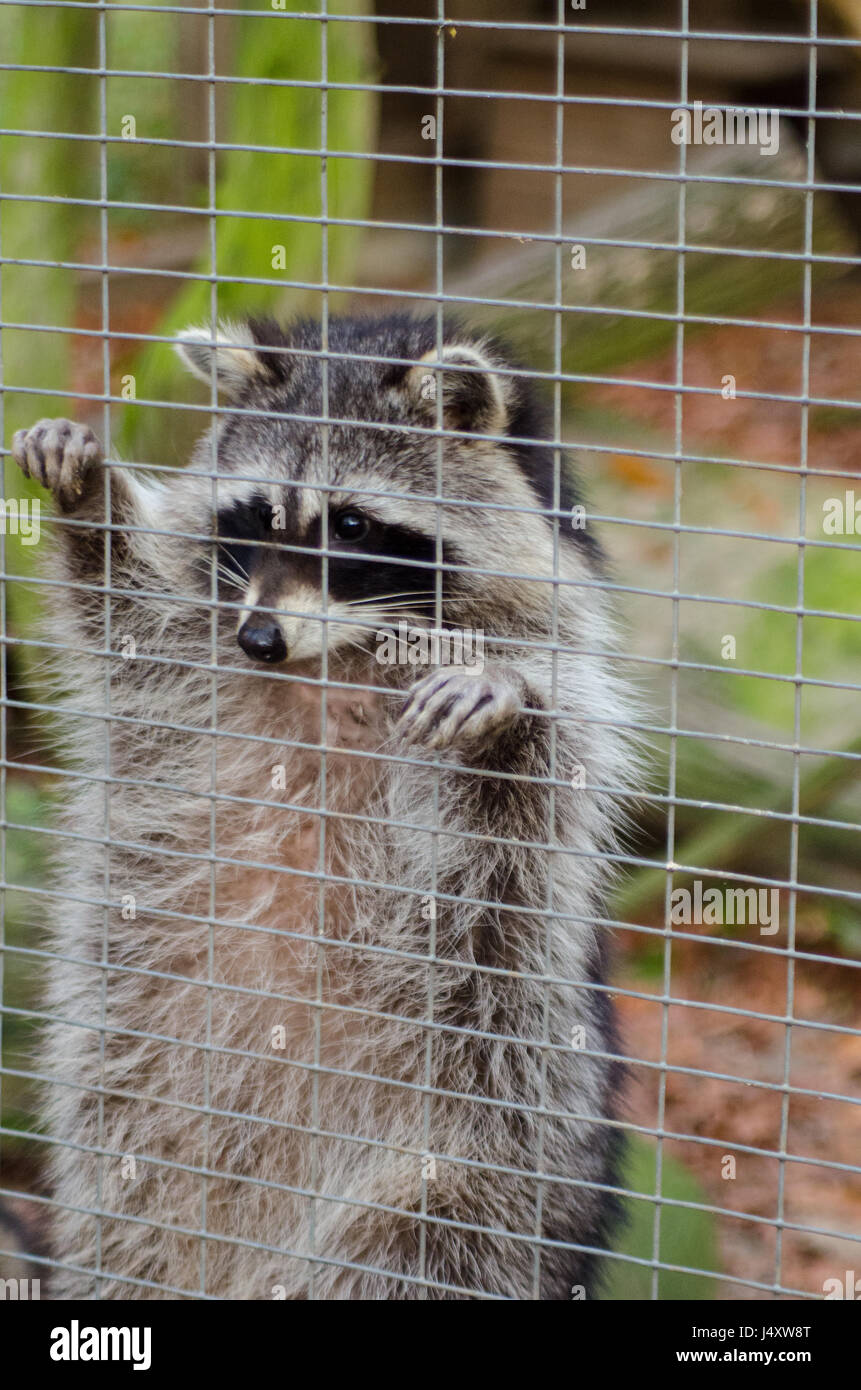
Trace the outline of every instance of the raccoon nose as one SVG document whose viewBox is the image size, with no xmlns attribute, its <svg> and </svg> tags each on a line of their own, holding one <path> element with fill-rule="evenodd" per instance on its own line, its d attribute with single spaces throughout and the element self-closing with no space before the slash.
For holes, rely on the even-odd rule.
<svg viewBox="0 0 861 1390">
<path fill-rule="evenodd" d="M 246 654 L 255 660 L 270 663 L 282 662 L 287 656 L 287 646 L 280 628 L 275 622 L 256 621 L 252 617 L 243 624 L 238 633 L 238 643 Z"/>
</svg>

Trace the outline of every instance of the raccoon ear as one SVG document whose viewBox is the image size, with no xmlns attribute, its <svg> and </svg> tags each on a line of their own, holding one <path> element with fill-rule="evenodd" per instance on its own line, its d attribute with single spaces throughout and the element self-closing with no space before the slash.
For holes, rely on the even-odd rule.
<svg viewBox="0 0 861 1390">
<path fill-rule="evenodd" d="M 442 415 L 444 427 L 461 431 L 494 434 L 504 433 L 508 423 L 508 379 L 500 376 L 490 361 L 475 347 L 458 343 L 443 346 L 440 354 L 433 348 L 408 370 L 406 381 L 409 392 L 429 421 L 435 422 L 437 418 L 437 392 L 442 391 Z"/>
<path fill-rule="evenodd" d="M 254 378 L 264 380 L 268 374 L 268 365 L 258 352 L 250 326 L 222 320 L 219 324 L 214 341 L 211 328 L 207 326 L 191 326 L 179 334 L 175 349 L 181 360 L 191 373 L 207 384 L 211 384 L 214 357 L 217 388 L 227 399 L 236 399 Z"/>
</svg>

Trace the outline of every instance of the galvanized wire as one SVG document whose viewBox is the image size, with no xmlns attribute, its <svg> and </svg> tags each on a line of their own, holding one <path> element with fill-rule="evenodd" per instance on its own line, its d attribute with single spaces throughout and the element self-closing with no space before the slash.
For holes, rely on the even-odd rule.
<svg viewBox="0 0 861 1390">
<path fill-rule="evenodd" d="M 104 658 L 103 706 L 99 711 L 66 705 L 67 717 L 103 724 L 106 772 L 57 766 L 35 755 L 12 756 L 7 727 L 10 718 L 48 719 L 57 704 L 30 690 L 9 689 L 4 659 L 0 687 L 0 1026 L 6 1018 L 41 1026 L 55 1016 L 36 1004 L 12 1003 L 3 995 L 5 962 L 40 970 L 62 962 L 100 972 L 100 1017 L 62 1019 L 66 1025 L 98 1034 L 103 1074 L 96 1086 L 81 1084 L 98 1106 L 99 1136 L 95 1147 L 56 1134 L 29 1133 L 26 1143 L 41 1152 L 65 1148 L 89 1154 L 97 1161 L 95 1201 L 91 1207 L 72 1209 L 93 1216 L 98 1230 L 112 1216 L 103 1185 L 104 1161 L 118 1157 L 105 1143 L 104 1103 L 110 1097 L 182 1109 L 204 1121 L 203 1159 L 199 1164 L 146 1155 L 147 1165 L 182 1172 L 200 1183 L 199 1223 L 193 1229 L 173 1225 L 156 1215 L 124 1219 L 148 1231 L 187 1235 L 199 1242 L 199 1278 L 195 1287 L 133 1278 L 103 1262 L 99 1240 L 92 1270 L 100 1288 L 109 1280 L 147 1292 L 209 1300 L 209 1251 L 224 1245 L 280 1254 L 306 1264 L 308 1298 L 314 1298 L 319 1270 L 333 1266 L 395 1278 L 389 1270 L 333 1258 L 318 1248 L 318 1216 L 322 1203 L 416 1220 L 416 1212 L 326 1189 L 318 1141 L 335 1139 L 361 1151 L 398 1152 L 420 1161 L 432 1154 L 431 1100 L 443 1096 L 530 1120 L 538 1137 L 535 1168 L 527 1171 L 453 1153 L 433 1154 L 441 1163 L 535 1181 L 535 1223 L 527 1230 L 459 1220 L 429 1210 L 429 1185 L 422 1169 L 418 1222 L 420 1255 L 413 1275 L 397 1272 L 418 1294 L 495 1299 L 491 1290 L 446 1284 L 428 1277 L 428 1232 L 436 1228 L 490 1234 L 532 1249 L 532 1297 L 541 1296 L 542 1256 L 550 1249 L 584 1250 L 575 1242 L 556 1241 L 543 1234 L 546 1185 L 583 1186 L 567 1173 L 545 1170 L 544 1131 L 548 1119 L 585 1119 L 655 1142 L 655 1188 L 648 1195 L 623 1185 L 614 1191 L 635 1207 L 653 1208 L 649 1255 L 596 1251 L 650 1273 L 650 1297 L 661 1296 L 662 1276 L 673 1272 L 772 1297 L 821 1296 L 784 1279 L 786 1232 L 859 1242 L 860 1232 L 803 1222 L 787 1214 L 787 1173 L 794 1167 L 857 1177 L 861 1167 L 792 1150 L 789 1106 L 795 1099 L 861 1105 L 859 1097 L 828 1086 L 820 1090 L 792 1081 L 793 1037 L 861 1038 L 861 1029 L 832 1019 L 799 1017 L 795 972 L 799 966 L 839 966 L 853 984 L 861 961 L 798 944 L 798 896 L 861 905 L 861 892 L 851 882 L 804 882 L 800 830 L 861 831 L 848 809 L 839 815 L 804 809 L 802 758 L 861 761 L 854 748 L 823 748 L 801 726 L 804 688 L 859 692 L 861 683 L 804 672 L 804 620 L 861 621 L 861 614 L 806 603 L 805 567 L 812 553 L 857 551 L 852 541 L 808 535 L 811 479 L 858 479 L 852 469 L 810 467 L 810 407 L 857 410 L 860 402 L 816 391 L 811 380 L 811 345 L 818 336 L 851 351 L 861 327 L 815 321 L 813 272 L 820 267 L 857 270 L 858 256 L 815 247 L 813 216 L 815 194 L 861 194 L 861 185 L 823 172 L 816 160 L 816 126 L 823 121 L 861 121 L 861 111 L 818 103 L 818 55 L 854 56 L 861 39 L 820 33 L 818 0 L 809 0 L 805 32 L 704 31 L 690 28 L 688 0 L 679 0 L 677 27 L 581 23 L 557 0 L 555 20 L 537 21 L 447 16 L 444 0 L 437 0 L 434 16 L 342 15 L 328 9 L 276 15 L 301 20 L 320 30 L 321 72 L 302 79 L 259 78 L 216 71 L 215 18 L 248 19 L 245 8 L 104 3 L 97 6 L 98 61 L 94 67 L 0 62 L 0 73 L 75 75 L 98 83 L 98 130 L 63 130 L 0 125 L 3 141 L 68 141 L 70 150 L 98 147 L 98 197 L 0 189 L 0 227 L 5 209 L 24 205 L 89 209 L 99 216 L 98 259 L 5 254 L 0 240 L 0 265 L 6 274 L 29 269 L 96 277 L 99 283 L 99 327 L 8 319 L 0 304 L 0 350 L 5 332 L 49 333 L 99 343 L 102 391 L 74 391 L 80 407 L 100 408 L 106 453 L 111 453 L 112 408 L 126 401 L 111 386 L 111 344 L 174 343 L 173 335 L 116 327 L 119 295 L 112 276 L 145 283 L 154 276 L 181 289 L 187 284 L 208 284 L 212 326 L 222 285 L 313 291 L 320 296 L 321 347 L 304 355 L 321 363 L 322 409 L 293 419 L 320 427 L 326 482 L 291 481 L 291 488 L 312 487 L 324 504 L 319 554 L 323 583 L 320 610 L 312 615 L 324 632 L 348 620 L 328 612 L 328 500 L 337 487 L 328 480 L 329 435 L 334 426 L 435 440 L 437 475 L 435 492 L 367 491 L 433 507 L 437 519 L 433 561 L 410 562 L 433 573 L 436 627 L 442 627 L 444 571 L 545 584 L 554 596 L 552 632 L 547 642 L 486 635 L 502 649 L 507 643 L 546 652 L 552 667 L 550 708 L 535 715 L 548 721 L 549 773 L 541 778 L 514 772 L 475 773 L 544 788 L 549 808 L 547 841 L 507 840 L 464 830 L 444 832 L 476 845 L 527 847 L 549 864 L 546 901 L 517 908 L 543 930 L 543 968 L 531 974 L 437 957 L 435 917 L 428 924 L 427 954 L 334 938 L 327 931 L 327 893 L 352 884 L 393 894 L 425 896 L 401 882 L 346 877 L 327 868 L 327 836 L 333 819 L 432 835 L 431 896 L 463 905 L 500 910 L 506 901 L 447 894 L 439 884 L 440 780 L 455 764 L 442 753 L 430 757 L 291 741 L 320 764 L 317 867 L 313 871 L 218 852 L 216 813 L 219 806 L 309 810 L 292 802 L 218 790 L 218 739 L 281 749 L 284 737 L 230 731 L 220 726 L 217 695 L 219 675 L 241 671 L 247 679 L 282 680 L 286 692 L 297 678 L 288 672 L 263 674 L 218 660 L 217 619 L 244 606 L 219 598 L 214 548 L 208 598 L 136 588 L 137 598 L 195 607 L 210 629 L 209 661 L 141 655 L 156 674 L 161 664 L 209 678 L 210 715 L 205 729 L 153 718 L 152 728 L 178 734 L 209 735 L 209 788 L 193 794 L 208 805 L 209 847 L 201 852 L 139 844 L 112 834 L 111 797 L 120 787 L 191 794 L 183 784 L 115 773 L 111 767 L 112 732 L 138 721 L 111 708 L 110 659 L 118 655 L 111 633 L 111 602 L 127 593 L 111 576 L 111 523 L 85 523 L 64 517 L 45 518 L 50 530 L 80 528 L 104 535 L 105 582 L 71 582 L 10 572 L 5 528 L 0 527 L 0 641 L 7 656 L 18 649 L 59 659 L 68 650 L 62 643 L 8 630 L 6 583 L 23 583 L 50 602 L 69 592 L 103 597 L 104 646 L 80 653 Z M 442 466 L 445 441 L 465 433 L 444 427 L 440 392 L 432 426 L 356 421 L 330 414 L 329 368 L 346 357 L 329 345 L 330 296 L 395 301 L 407 309 L 432 304 L 440 356 L 448 310 L 541 311 L 552 326 L 552 368 L 528 367 L 504 374 L 526 377 L 552 390 L 553 500 L 530 508 L 445 493 Z M 556 764 L 559 721 L 558 656 L 573 649 L 563 643 L 558 626 L 561 588 L 602 591 L 622 604 L 626 596 L 650 601 L 670 654 L 629 649 L 608 658 L 634 671 L 667 675 L 666 712 L 611 726 L 664 744 L 668 752 L 660 791 L 652 783 L 638 796 L 611 781 L 590 785 L 599 794 L 617 798 L 634 820 L 644 810 L 666 812 L 665 848 L 635 853 L 626 842 L 613 853 L 576 851 L 556 842 L 556 793 L 569 784 Z M 806 93 L 773 109 L 807 126 L 804 169 L 797 179 L 689 169 L 686 143 L 680 143 L 676 169 L 631 168 L 573 161 L 565 149 L 565 114 L 570 109 L 672 112 L 691 103 L 690 46 L 700 43 L 777 45 L 806 55 Z M 666 464 L 672 478 L 672 519 L 593 511 L 612 551 L 617 528 L 622 539 L 651 533 L 671 546 L 671 580 L 666 586 L 638 581 L 624 563 L 624 549 L 611 574 L 573 580 L 560 575 L 563 451 L 601 459 L 618 451 L 614 445 L 564 436 L 563 387 L 605 385 L 673 401 L 672 449 L 646 441 L 623 451 L 633 459 Z M 699 399 L 720 397 L 722 389 L 685 380 L 686 332 L 700 327 L 753 329 L 789 334 L 801 347 L 801 373 L 797 392 L 737 388 L 736 400 L 798 408 L 800 427 L 798 459 L 777 461 L 692 451 L 686 440 L 686 408 Z M 550 1036 L 550 991 L 554 985 L 648 1004 L 660 1012 L 660 1056 L 627 1059 L 633 1077 L 655 1082 L 655 1123 L 608 1119 L 548 1108 L 545 1086 L 549 1059 L 569 1047 Z M 564 215 L 564 179 L 573 175 L 662 186 L 675 205 L 675 238 L 576 234 L 584 247 L 662 253 L 674 260 L 673 305 L 646 309 L 614 304 L 564 304 L 563 249 L 572 238 Z M 108 129 L 107 84 L 112 77 L 204 84 L 206 94 L 206 139 L 141 134 L 135 145 L 153 150 L 200 151 L 206 158 L 206 205 L 112 198 L 108 179 L 111 152 L 127 143 Z M 206 915 L 146 907 L 155 919 L 186 921 L 208 929 L 206 978 L 123 964 L 109 958 L 110 848 L 161 856 L 177 864 L 209 864 L 209 909 Z M 214 1056 L 272 1061 L 270 1054 L 213 1041 L 213 996 L 308 1005 L 313 1019 L 313 1060 L 282 1059 L 311 1080 L 311 1124 L 274 1119 L 255 1110 L 228 1111 L 213 1103 L 210 1068 Z M 417 1026 L 416 1018 L 326 999 L 326 946 L 361 954 L 381 965 L 396 959 L 425 967 L 422 1079 L 411 1081 L 326 1064 L 321 1044 L 323 1016 Z M 707 185 L 735 188 L 740 198 L 759 187 L 794 192 L 803 200 L 803 244 L 794 249 L 699 244 L 686 224 L 690 191 Z M 678 51 L 678 95 L 668 98 L 583 94 L 566 91 L 567 41 L 574 35 L 611 37 L 619 43 L 658 39 Z M 704 525 L 684 515 L 686 469 L 703 464 L 798 479 L 797 511 L 790 535 L 763 526 Z M 782 890 L 789 910 L 785 944 L 703 935 L 671 923 L 671 898 L 679 876 Z M 682 620 L 688 603 L 775 615 L 794 622 L 794 671 L 784 673 L 683 657 Z M 773 262 L 801 268 L 801 319 L 699 311 L 690 307 L 687 282 L 690 255 Z M 534 103 L 551 108 L 554 158 L 534 161 L 466 157 L 446 151 L 445 102 Z M 433 149 L 427 153 L 341 149 L 329 146 L 329 100 L 332 92 L 425 97 L 437 118 Z M 772 1145 L 738 1142 L 674 1129 L 668 1120 L 669 1085 L 675 1077 L 746 1086 L 779 1099 L 779 1125 Z M 453 563 L 443 556 L 443 507 L 545 517 L 554 534 L 551 574 L 535 574 L 528 555 L 506 569 Z M 794 687 L 791 733 L 685 727 L 679 681 L 685 673 L 735 675 Z M 670 1010 L 680 1010 L 694 1020 L 705 1013 L 770 1025 L 782 1032 L 780 1080 L 739 1076 L 731 1068 L 689 1066 L 670 1056 Z M 447 1089 L 434 1079 L 434 1043 L 440 1037 L 468 1036 L 539 1051 L 543 1092 L 537 1105 Z M 659 322 L 672 334 L 673 375 L 665 382 L 623 373 L 571 371 L 562 359 L 566 315 L 587 315 L 585 321 Z M 319 216 L 218 208 L 218 158 L 228 153 L 298 156 L 320 160 Z M 786 875 L 732 871 L 679 861 L 678 812 L 697 810 L 753 818 L 788 830 Z M 541 174 L 552 192 L 552 228 L 523 231 L 448 221 L 445 201 L 445 170 Z M 668 1146 L 726 1150 L 776 1162 L 771 1215 L 743 1211 L 709 1198 L 685 1201 L 666 1192 Z M 664 926 L 603 912 L 563 911 L 553 905 L 553 867 L 567 854 L 664 876 Z M 357 764 L 430 765 L 435 789 L 431 824 L 387 818 L 382 812 L 346 812 L 327 805 L 327 763 L 331 754 L 356 758 Z M 445 26 L 488 35 L 542 34 L 546 39 L 547 91 L 463 87 L 447 82 Z M 700 591 L 705 586 L 681 551 L 685 536 L 740 541 L 761 550 L 791 546 L 796 562 L 795 603 Z M 767 1279 L 673 1262 L 665 1256 L 664 1212 L 693 1211 L 774 1233 L 773 1273 Z M 436 991 L 443 971 L 497 977 L 502 984 L 528 978 L 544 994 L 536 1036 L 516 1037 L 467 1029 L 437 1016 Z M 332 23 L 404 28 L 415 40 L 425 36 L 433 51 L 434 80 L 426 86 L 395 80 L 341 82 L 330 79 L 328 37 Z M 218 230 L 229 222 L 254 220 L 321 229 L 322 257 L 318 280 L 218 272 Z M 313 146 L 236 142 L 219 137 L 215 100 L 220 92 L 258 86 L 264 101 L 268 88 L 318 93 L 320 141 Z M 413 1149 L 368 1134 L 326 1129 L 320 1117 L 319 1079 L 349 1076 L 421 1096 L 421 1132 Z M 224 983 L 215 978 L 216 929 L 247 933 L 250 942 L 279 936 L 317 948 L 314 1000 Z M 193 16 L 206 26 L 206 72 L 134 69 L 108 64 L 107 22 L 111 13 Z M 382 174 L 394 165 L 425 169 L 432 175 L 433 217 L 344 217 L 331 215 L 328 165 L 332 159 L 369 162 Z M 661 946 L 660 984 L 656 988 L 559 978 L 551 970 L 553 934 L 584 926 Z M 308 1225 L 308 1248 L 293 1250 L 212 1230 L 207 1205 L 210 1181 L 230 1179 L 303 1199 Z M 679 789 L 679 754 L 682 741 L 746 753 L 756 750 L 775 765 L 785 756 L 792 762 L 779 806 L 730 800 L 723 793 L 690 798 Z M 344 282 L 330 278 L 329 236 L 332 229 L 353 228 L 358 236 L 410 232 L 433 240 L 432 269 L 423 288 Z M 544 299 L 472 293 L 447 281 L 446 249 L 451 242 L 543 246 L 552 260 L 552 294 Z M 213 1118 L 295 1132 L 313 1140 L 309 1187 L 226 1171 L 210 1161 L 209 1128 Z M 315 920 L 304 933 L 236 920 L 217 911 L 216 872 L 222 866 L 301 878 L 317 887 Z M 201 1104 L 107 1087 L 103 1076 L 107 1037 L 191 1048 L 202 1058 Z M 673 984 L 679 949 L 704 948 L 709 963 L 736 952 L 752 964 L 779 960 L 787 973 L 783 1010 L 688 996 Z M 109 215 L 128 212 L 185 215 L 206 226 L 208 270 L 161 268 L 111 258 Z M 109 977 L 180 983 L 206 992 L 204 1039 L 107 1024 Z M 4 937 L 6 889 L 47 913 L 66 902 L 88 906 L 104 924 L 97 958 L 87 960 Z M 13 815 L 7 801 L 10 774 L 50 778 L 59 786 L 90 784 L 103 791 L 102 834 L 29 824 Z M 105 856 L 102 893 L 93 897 L 10 877 L 8 836 L 26 834 L 42 845 L 77 844 L 84 853 Z M 136 408 L 196 413 L 215 426 L 222 414 L 277 418 L 278 411 L 244 411 L 217 402 L 214 354 L 209 399 L 204 405 L 140 398 Z M 386 687 L 346 683 L 330 673 L 325 640 L 320 677 L 300 679 L 319 693 L 322 730 L 332 691 L 382 692 Z M 0 1077 L 45 1087 L 69 1085 L 32 1064 L 13 1065 L 3 1058 Z M 33 12 L 94 9 L 83 0 L 17 0 L 16 9 Z M 174 471 L 168 465 L 133 460 L 104 469 L 108 509 L 113 467 L 157 475 Z M 59 1204 L 55 1198 L 11 1186 L 0 1194 L 47 1212 Z M 70 392 L 25 381 L 14 386 L 15 397 L 67 400 Z M 208 482 L 217 511 L 217 441 L 213 432 L 210 466 L 187 469 Z M 29 1258 L 40 1269 L 74 1269 L 62 1251 Z M 599 728 L 611 723 L 598 709 L 583 717 L 582 724 Z M 212 539 L 193 530 L 173 532 L 191 544 Z M 22 1140 L 21 1128 L 0 1124 L 0 1138 Z M 128 528 L 139 537 L 160 534 L 156 527 Z M 585 1056 L 608 1059 L 600 1049 L 582 1049 Z"/>
</svg>

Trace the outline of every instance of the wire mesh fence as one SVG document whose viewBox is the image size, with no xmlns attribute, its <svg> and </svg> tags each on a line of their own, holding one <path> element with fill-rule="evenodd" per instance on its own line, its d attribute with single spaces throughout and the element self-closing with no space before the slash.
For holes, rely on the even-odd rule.
<svg viewBox="0 0 861 1390">
<path fill-rule="evenodd" d="M 4 459 L 0 868 L 3 886 L 0 1256 L 7 1295 L 170 1298 L 854 1298 L 858 1232 L 859 726 L 857 415 L 859 21 L 850 6 L 669 3 L 627 8 L 546 0 L 496 7 L 359 0 L 313 10 L 21 0 L 0 11 L 0 328 Z"/>
</svg>

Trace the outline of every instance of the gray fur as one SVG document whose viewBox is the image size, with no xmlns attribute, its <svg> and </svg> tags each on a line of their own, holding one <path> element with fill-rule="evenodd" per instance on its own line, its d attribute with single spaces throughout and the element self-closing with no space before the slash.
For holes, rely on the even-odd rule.
<svg viewBox="0 0 861 1390">
<path fill-rule="evenodd" d="M 221 384 L 242 412 L 219 417 L 216 483 L 182 470 L 158 484 L 111 465 L 111 651 L 133 636 L 135 658 L 110 657 L 110 739 L 103 718 L 105 701 L 103 531 L 58 522 L 52 574 L 79 588 L 52 590 L 52 634 L 69 648 L 60 676 L 70 748 L 82 773 L 64 814 L 68 838 L 59 873 L 48 1005 L 58 1018 L 44 1037 L 49 1132 L 69 1142 L 53 1156 L 55 1296 L 93 1297 L 100 1259 L 102 1296 L 156 1298 L 148 1280 L 194 1294 L 202 1282 L 198 1229 L 206 1226 L 205 1291 L 226 1299 L 533 1297 L 536 1230 L 541 1231 L 540 1296 L 567 1299 L 573 1284 L 594 1292 L 592 1248 L 603 1245 L 611 1213 L 619 1071 L 609 1005 L 599 917 L 616 812 L 604 795 L 568 785 L 579 764 L 588 784 L 627 785 L 632 759 L 618 729 L 631 719 L 628 696 L 605 657 L 613 639 L 591 548 L 561 530 L 559 577 L 553 591 L 553 528 L 543 516 L 442 505 L 441 533 L 467 560 L 467 574 L 452 576 L 447 622 L 485 631 L 484 673 L 377 666 L 372 654 L 375 624 L 428 621 L 428 610 L 366 605 L 369 627 L 329 624 L 329 679 L 382 690 L 327 693 L 326 745 L 387 758 L 328 753 L 325 784 L 326 832 L 320 859 L 320 688 L 299 679 L 319 677 L 322 595 L 291 589 L 290 556 L 278 560 L 276 596 L 301 659 L 274 670 L 256 668 L 235 644 L 245 589 L 224 587 L 212 637 L 208 543 L 214 486 L 219 506 L 261 490 L 308 518 L 322 507 L 315 485 L 325 480 L 321 426 L 292 416 L 319 414 L 323 395 L 315 329 L 262 324 L 239 330 L 242 353 L 219 346 Z M 368 510 L 435 535 L 436 507 L 401 494 L 435 494 L 438 444 L 414 375 L 434 345 L 434 324 L 401 320 L 333 320 L 328 390 L 330 419 L 392 425 L 386 432 L 338 422 L 328 429 L 329 513 L 369 489 L 392 495 L 367 499 Z M 449 365 L 479 366 L 444 385 L 445 423 L 464 432 L 443 446 L 445 495 L 536 509 L 537 488 L 514 448 L 481 437 L 525 410 L 525 387 L 500 373 L 497 350 L 454 330 Z M 13 441 L 17 462 L 52 488 L 62 516 L 102 523 L 106 481 L 93 435 L 63 422 L 45 422 Z M 558 597 L 555 835 L 561 849 L 551 856 L 529 844 L 548 842 L 552 662 L 549 650 L 554 591 Z M 427 1234 L 420 1240 L 424 1152 L 434 1155 L 436 1172 L 426 1183 Z M 436 885 L 436 966 L 429 965 L 429 896 Z M 206 434 L 194 453 L 193 470 L 210 470 L 214 443 Z M 407 358 L 419 366 L 394 370 L 362 356 Z M 475 568 L 523 571 L 534 578 L 483 578 Z M 318 945 L 321 868 L 327 945 Z M 194 369 L 206 376 L 209 358 L 197 337 Z M 106 970 L 103 960 L 105 872 L 109 874 Z M 585 1026 L 585 1049 L 569 1048 L 574 1026 Z M 110 846 L 102 849 L 108 774 Z M 122 1177 L 123 1155 L 136 1157 L 136 1178 Z M 286 767 L 286 786 L 272 790 L 274 765 Z M 470 437 L 470 400 L 485 428 Z M 354 611 L 333 602 L 328 613 L 351 619 Z M 496 771 L 545 781 L 494 779 Z M 215 687 L 218 736 L 210 734 Z M 271 1046 L 279 1025 L 287 1046 Z"/>
</svg>

